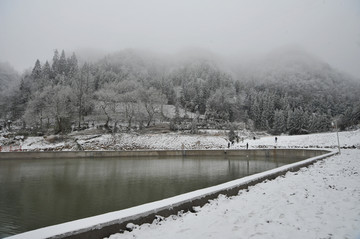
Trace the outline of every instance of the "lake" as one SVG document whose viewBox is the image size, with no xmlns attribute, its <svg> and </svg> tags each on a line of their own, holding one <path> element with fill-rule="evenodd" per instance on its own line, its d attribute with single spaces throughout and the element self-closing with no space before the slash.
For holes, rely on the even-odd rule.
<svg viewBox="0 0 360 239">
<path fill-rule="evenodd" d="M 105 158 L 49 159 L 0 159 L 0 238 L 47 226 L 127 208 L 215 185 L 305 159 L 305 157 L 258 157 L 252 158 L 244 156 L 218 157 L 188 157 L 155 157 Z"/>
</svg>

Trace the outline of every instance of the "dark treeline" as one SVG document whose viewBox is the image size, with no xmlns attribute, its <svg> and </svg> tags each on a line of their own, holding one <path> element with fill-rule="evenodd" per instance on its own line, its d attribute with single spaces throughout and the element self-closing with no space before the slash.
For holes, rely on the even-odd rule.
<svg viewBox="0 0 360 239">
<path fill-rule="evenodd" d="M 182 121 L 179 111 L 196 113 L 191 127 L 207 127 L 214 128 L 242 121 L 249 129 L 264 130 L 276 134 L 284 133 L 297 134 L 328 131 L 331 127 L 331 122 L 335 120 L 342 129 L 359 123 L 360 113 L 359 83 L 347 75 L 339 73 L 326 64 L 304 54 L 299 57 L 292 57 L 277 55 L 273 58 L 245 68 L 235 67 L 224 70 L 219 62 L 209 57 L 192 57 L 179 59 L 167 58 L 131 50 L 126 50 L 106 57 L 94 63 L 79 63 L 77 57 L 74 53 L 67 57 L 64 51 L 60 53 L 56 50 L 51 61 L 41 62 L 37 60 L 32 70 L 20 77 L 11 71 L 6 71 L 4 67 L 0 68 L 0 88 L 1 92 L 0 117 L 5 123 L 9 120 L 20 122 L 24 128 L 31 128 L 41 131 L 51 130 L 56 133 L 66 133 L 72 128 L 81 128 L 89 119 L 115 131 L 119 125 L 126 125 L 126 128 L 150 126 L 157 120 L 171 122 L 171 129 L 178 129 Z M 164 114 L 163 109 L 164 105 L 173 105 L 175 113 L 170 117 Z M 10 88 L 8 82 L 12 80 L 19 83 Z"/>
</svg>

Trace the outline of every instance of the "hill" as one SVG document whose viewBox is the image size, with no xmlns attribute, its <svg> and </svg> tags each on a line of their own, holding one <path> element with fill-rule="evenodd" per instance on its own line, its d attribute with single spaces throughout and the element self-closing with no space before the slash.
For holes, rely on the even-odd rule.
<svg viewBox="0 0 360 239">
<path fill-rule="evenodd" d="M 247 88 L 253 89 L 258 92 L 273 92 L 275 98 L 279 98 L 278 105 L 275 101 L 275 108 L 281 110 L 285 110 L 301 108 L 301 110 L 308 114 L 325 114 L 332 118 L 338 119 L 340 125 L 344 128 L 359 121 L 359 106 L 360 98 L 358 94 L 360 87 L 360 81 L 331 67 L 330 65 L 302 50 L 296 49 L 283 49 L 273 52 L 263 59 L 249 65 L 245 71 L 238 72 L 237 77 L 244 81 Z"/>
<path fill-rule="evenodd" d="M 8 92 L 10 96 L 1 100 L 12 107 L 3 108 L 3 120 L 10 119 L 31 127 L 37 132 L 44 131 L 51 133 L 65 133 L 76 128 L 82 128 L 90 123 L 100 125 L 111 131 L 140 129 L 164 122 L 170 124 L 172 130 L 188 130 L 195 133 L 199 129 L 217 129 L 245 127 L 251 130 L 264 130 L 274 134 L 287 133 L 296 134 L 328 131 L 331 127 L 331 122 L 335 120 L 343 128 L 358 124 L 360 120 L 360 82 L 343 73 L 339 72 L 323 61 L 299 49 L 283 49 L 276 51 L 261 59 L 246 65 L 240 65 L 235 62 L 231 63 L 212 53 L 202 49 L 198 50 L 192 49 L 172 55 L 164 55 L 131 49 L 127 49 L 107 56 L 93 62 L 78 63 L 75 53 L 67 58 L 65 51 L 55 51 L 53 60 L 43 63 L 37 61 L 31 73 L 22 75 L 19 85 Z M 173 105 L 174 112 L 167 115 L 164 111 L 164 105 Z M 4 77 L 3 85 L 7 85 L 9 79 Z M 180 116 L 179 109 L 185 113 Z M 193 113 L 190 119 L 188 112 Z"/>
</svg>

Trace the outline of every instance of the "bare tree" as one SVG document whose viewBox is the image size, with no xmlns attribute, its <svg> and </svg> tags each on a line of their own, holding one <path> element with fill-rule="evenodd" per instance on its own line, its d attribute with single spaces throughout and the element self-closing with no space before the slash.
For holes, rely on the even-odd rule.
<svg viewBox="0 0 360 239">
<path fill-rule="evenodd" d="M 160 113 L 161 108 L 162 104 L 166 103 L 166 96 L 156 89 L 151 87 L 152 88 L 147 89 L 141 88 L 139 91 L 139 97 L 144 108 L 147 114 L 147 126 L 151 126 L 150 125 L 154 118 L 155 114 Z"/>
<path fill-rule="evenodd" d="M 107 118 L 105 125 L 105 128 L 109 129 L 109 121 L 114 120 L 116 126 L 118 120 L 116 119 L 118 118 L 117 111 L 117 107 L 119 103 L 120 102 L 118 93 L 116 91 L 116 85 L 112 83 L 111 83 L 109 84 L 108 84 L 100 90 L 96 92 L 96 97 L 98 101 L 98 106 L 106 116 Z"/>
</svg>

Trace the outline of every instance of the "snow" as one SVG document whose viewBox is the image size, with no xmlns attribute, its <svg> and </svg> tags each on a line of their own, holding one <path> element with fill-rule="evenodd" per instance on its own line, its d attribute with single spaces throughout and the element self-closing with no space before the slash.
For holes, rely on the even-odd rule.
<svg viewBox="0 0 360 239">
<path fill-rule="evenodd" d="M 196 213 L 182 213 L 160 220 L 156 220 L 151 224 L 131 225 L 132 231 L 126 231 L 122 234 L 114 234 L 108 238 L 112 239 L 133 238 L 182 238 L 291 238 L 360 238 L 360 161 L 359 150 L 351 150 L 347 149 L 340 155 L 322 160 L 307 168 L 303 168 L 298 172 L 289 172 L 284 176 L 271 181 L 265 181 L 249 188 L 248 190 L 241 190 L 237 196 L 228 198 L 221 195 L 216 199 L 200 208 L 196 208 Z"/>
<path fill-rule="evenodd" d="M 218 149 L 227 148 L 228 142 L 226 132 L 224 131 L 214 135 L 210 134 L 193 135 L 172 133 L 162 134 L 139 134 L 131 133 L 92 135 L 74 135 L 70 136 L 62 142 L 50 143 L 43 137 L 30 137 L 19 143 L 24 150 L 34 151 L 55 150 L 76 150 L 76 146 L 75 139 L 81 145 L 84 150 L 126 150 L 149 149 L 163 149 L 167 150 L 176 149 L 182 149 L 182 145 L 186 149 Z M 257 137 L 254 141 L 248 132 L 239 132 L 240 138 L 244 135 L 244 140 L 230 146 L 234 149 L 245 148 L 247 142 L 250 148 L 272 148 L 275 146 L 279 148 L 337 148 L 336 132 L 293 136 L 277 136 L 278 141 L 275 145 L 275 136 L 269 136 Z M 359 141 L 360 130 L 354 131 L 339 132 L 339 135 L 341 147 L 353 147 L 360 148 L 360 139 Z M 0 146 L 2 141 L 0 137 Z"/>
<path fill-rule="evenodd" d="M 330 133 L 310 134 L 306 135 L 288 136 L 277 136 L 278 140 L 275 145 L 275 136 L 264 137 L 258 140 L 248 140 L 250 146 L 264 146 L 271 147 L 273 144 L 280 148 L 302 147 L 309 148 L 315 148 L 319 147 L 330 148 L 336 148 L 338 144 L 336 135 L 335 131 Z M 356 130 L 358 131 L 353 131 L 339 132 L 339 138 L 341 147 L 349 147 L 354 146 L 360 149 L 360 142 L 359 138 L 360 130 Z"/>
</svg>

